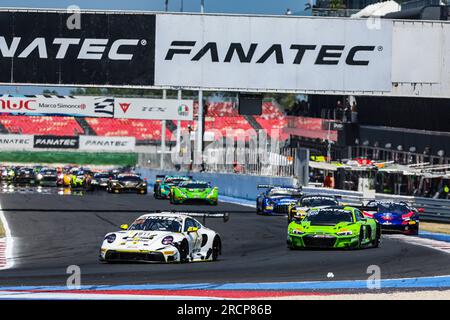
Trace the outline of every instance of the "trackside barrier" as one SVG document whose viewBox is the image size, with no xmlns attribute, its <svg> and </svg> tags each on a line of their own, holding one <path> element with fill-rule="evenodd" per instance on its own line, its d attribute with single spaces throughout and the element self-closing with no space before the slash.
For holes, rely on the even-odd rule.
<svg viewBox="0 0 450 320">
<path fill-rule="evenodd" d="M 141 173 L 143 177 L 147 178 L 150 185 L 153 186 L 156 175 L 162 174 L 173 175 L 181 175 L 188 174 L 193 176 L 196 180 L 208 181 L 219 188 L 220 195 L 249 200 L 255 200 L 257 196 L 261 191 L 257 189 L 257 184 L 264 184 L 285 185 L 292 186 L 295 180 L 291 177 L 273 177 L 223 173 L 191 173 L 167 170 L 162 171 L 157 169 L 137 168 L 137 172 Z M 376 194 L 374 198 L 388 200 L 403 201 L 407 202 L 418 208 L 424 208 L 425 212 L 420 214 L 421 220 L 450 223 L 450 200 L 436 199 L 418 197 L 382 194 Z M 315 193 L 341 196 L 342 201 L 349 204 L 360 204 L 364 201 L 370 199 L 365 199 L 362 192 L 315 187 L 303 187 L 303 190 L 306 194 Z"/>
<path fill-rule="evenodd" d="M 258 176 L 239 174 L 213 173 L 206 173 L 192 172 L 192 173 L 167 170 L 162 171 L 157 169 L 137 168 L 136 171 L 142 175 L 142 177 L 147 178 L 149 185 L 153 185 L 156 175 L 164 174 L 169 175 L 192 175 L 197 180 L 210 182 L 219 188 L 220 195 L 249 200 L 255 200 L 257 195 L 262 191 L 260 189 L 258 192 L 257 185 L 260 184 L 293 185 L 294 179 L 290 177 L 274 177 Z"/>
</svg>

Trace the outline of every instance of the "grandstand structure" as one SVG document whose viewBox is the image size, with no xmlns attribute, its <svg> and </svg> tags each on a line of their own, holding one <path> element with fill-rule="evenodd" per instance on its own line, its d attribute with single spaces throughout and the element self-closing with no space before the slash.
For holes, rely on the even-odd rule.
<svg viewBox="0 0 450 320">
<path fill-rule="evenodd" d="M 78 117 L 44 116 L 33 116 L 13 115 L 9 113 L 0 113 L 0 133 L 66 136 L 88 135 L 109 136 L 126 136 L 135 137 L 138 145 L 150 144 L 160 145 L 162 137 L 161 120 L 152 120 Z M 323 128 L 323 119 L 294 116 L 287 116 L 275 101 L 264 101 L 262 110 L 262 114 L 258 116 L 240 115 L 235 102 L 209 102 L 205 104 L 204 123 L 205 135 L 210 131 L 220 132 L 222 136 L 242 130 L 248 132 L 264 130 L 270 138 L 285 142 L 293 135 L 314 139 L 325 139 L 330 138 L 336 140 L 336 131 L 331 132 L 331 137 L 327 130 Z M 176 138 L 174 133 L 177 128 L 177 121 L 166 121 L 165 143 L 175 142 Z M 194 102 L 194 121 L 181 121 L 181 129 L 189 129 L 195 131 L 197 127 L 198 111 L 198 102 Z"/>
</svg>

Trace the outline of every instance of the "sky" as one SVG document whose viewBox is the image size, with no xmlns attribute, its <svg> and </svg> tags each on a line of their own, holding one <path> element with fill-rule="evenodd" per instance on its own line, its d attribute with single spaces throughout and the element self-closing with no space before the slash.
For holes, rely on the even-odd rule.
<svg viewBox="0 0 450 320">
<path fill-rule="evenodd" d="M 26 7 L 31 8 L 35 7 L 48 8 L 66 8 L 71 5 L 76 5 L 83 9 L 116 9 L 135 10 L 164 11 L 164 6 L 165 0 L 67 0 L 0 0 L 0 7 Z M 284 14 L 288 8 L 295 13 L 300 13 L 304 10 L 305 4 L 308 0 L 204 0 L 205 4 L 205 12 L 216 13 L 234 13 L 257 14 Z M 181 7 L 181 2 L 183 2 L 184 12 L 200 12 L 200 0 L 169 0 L 169 11 L 175 11 L 179 12 Z"/>
<path fill-rule="evenodd" d="M 0 0 L 0 7 L 46 8 L 66 8 L 73 5 L 77 5 L 82 9 L 99 9 L 124 10 L 164 11 L 165 5 L 165 0 Z M 295 14 L 302 15 L 307 15 L 310 13 L 304 11 L 305 4 L 311 0 L 204 0 L 205 6 L 205 13 L 229 13 L 258 14 L 281 15 L 285 14 L 288 8 Z M 181 3 L 183 3 L 183 12 L 199 12 L 201 0 L 169 0 L 169 11 L 181 12 Z M 40 94 L 44 88 L 31 86 L 0 86 L 0 94 Z M 61 94 L 68 94 L 71 89 L 65 88 L 48 88 L 57 90 Z"/>
</svg>

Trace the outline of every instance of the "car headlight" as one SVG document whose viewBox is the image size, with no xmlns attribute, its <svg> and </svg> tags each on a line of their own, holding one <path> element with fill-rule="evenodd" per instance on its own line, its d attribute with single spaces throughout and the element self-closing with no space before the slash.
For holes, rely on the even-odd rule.
<svg viewBox="0 0 450 320">
<path fill-rule="evenodd" d="M 353 234 L 353 232 L 348 230 L 344 231 L 340 231 L 336 233 L 338 236 L 349 236 Z"/>
<path fill-rule="evenodd" d="M 37 177 L 38 180 L 42 180 L 43 179 L 43 175 L 42 174 L 38 174 Z"/>
<path fill-rule="evenodd" d="M 108 243 L 112 243 L 116 240 L 116 236 L 115 234 L 111 234 L 107 236 L 106 235 L 105 239 Z"/>
<path fill-rule="evenodd" d="M 171 236 L 167 236 L 162 239 L 162 244 L 164 245 L 168 245 L 173 243 L 173 237 Z"/>
<path fill-rule="evenodd" d="M 292 232 L 294 234 L 300 235 L 305 234 L 305 232 L 299 229 L 293 229 Z"/>
</svg>

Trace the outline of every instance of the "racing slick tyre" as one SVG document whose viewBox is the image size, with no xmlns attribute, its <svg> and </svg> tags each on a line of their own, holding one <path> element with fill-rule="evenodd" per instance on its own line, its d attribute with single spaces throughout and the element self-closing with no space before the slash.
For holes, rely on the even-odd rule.
<svg viewBox="0 0 450 320">
<path fill-rule="evenodd" d="M 217 261 L 219 256 L 221 253 L 222 246 L 220 237 L 218 236 L 216 236 L 213 241 L 212 250 L 212 259 L 213 261 Z"/>
<path fill-rule="evenodd" d="M 189 248 L 188 242 L 185 240 L 183 240 L 180 244 L 178 248 L 180 255 L 180 263 L 184 263 L 188 262 Z"/>
<path fill-rule="evenodd" d="M 405 234 L 409 235 L 413 235 L 417 236 L 419 233 L 419 223 L 417 223 L 409 232 L 405 232 Z"/>
<path fill-rule="evenodd" d="M 358 242 L 354 249 L 360 249 L 362 248 L 362 244 L 364 240 L 365 233 L 364 231 L 364 227 L 361 227 L 360 230 L 358 240 Z"/>
<path fill-rule="evenodd" d="M 379 224 L 377 224 L 376 227 L 376 234 L 375 238 L 372 242 L 372 246 L 373 248 L 377 248 L 380 247 L 381 243 L 381 228 Z"/>
</svg>

